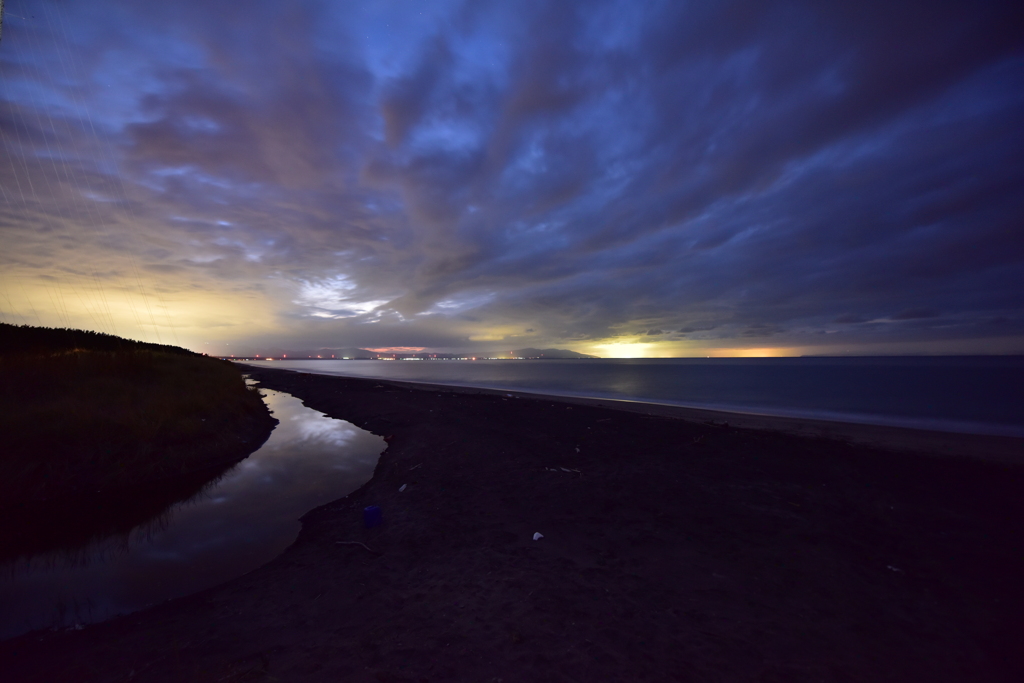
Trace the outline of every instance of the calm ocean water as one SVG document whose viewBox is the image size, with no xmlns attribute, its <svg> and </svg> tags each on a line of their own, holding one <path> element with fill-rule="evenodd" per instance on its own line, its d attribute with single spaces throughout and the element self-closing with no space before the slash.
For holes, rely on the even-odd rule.
<svg viewBox="0 0 1024 683">
<path fill-rule="evenodd" d="M 306 372 L 523 391 L 556 395 L 640 401 L 767 415 L 802 417 L 960 432 L 1024 437 L 1024 356 L 990 356 L 982 357 L 906 357 L 707 359 L 623 359 L 512 361 L 271 361 L 258 364 Z"/>
</svg>

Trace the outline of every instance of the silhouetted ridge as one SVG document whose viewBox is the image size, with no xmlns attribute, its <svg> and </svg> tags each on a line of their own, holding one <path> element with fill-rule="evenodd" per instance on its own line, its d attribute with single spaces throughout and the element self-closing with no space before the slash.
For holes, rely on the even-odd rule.
<svg viewBox="0 0 1024 683">
<path fill-rule="evenodd" d="M 555 359 L 578 358 L 593 359 L 599 357 L 565 349 L 545 348 L 547 349 L 526 348 L 518 350 L 512 352 L 515 356 L 525 358 L 536 358 Z"/>
<path fill-rule="evenodd" d="M 137 341 L 99 332 L 66 328 L 52 328 L 0 323 L 0 355 L 42 354 L 55 353 L 77 349 L 93 351 L 130 351 L 145 350 L 188 355 L 201 355 L 180 347 Z"/>
</svg>

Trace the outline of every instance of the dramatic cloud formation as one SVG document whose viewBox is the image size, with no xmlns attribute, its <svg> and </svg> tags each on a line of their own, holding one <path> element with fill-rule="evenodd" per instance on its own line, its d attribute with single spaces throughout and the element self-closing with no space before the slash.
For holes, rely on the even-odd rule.
<svg viewBox="0 0 1024 683">
<path fill-rule="evenodd" d="M 1024 344 L 1024 17 L 1018 3 L 1002 2 L 561 2 L 175 2 L 9 0 L 0 50 L 0 315 L 7 322 L 80 326 L 222 353 L 329 347 L 461 349 L 560 347 L 601 355 L 686 355 L 712 353 L 1022 353 Z"/>
</svg>

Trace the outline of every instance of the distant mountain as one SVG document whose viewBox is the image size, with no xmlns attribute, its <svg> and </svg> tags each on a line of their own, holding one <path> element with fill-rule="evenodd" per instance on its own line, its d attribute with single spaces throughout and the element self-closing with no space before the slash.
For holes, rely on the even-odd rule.
<svg viewBox="0 0 1024 683">
<path fill-rule="evenodd" d="M 379 354 L 370 350 L 355 348 L 323 348 L 313 351 L 305 351 L 287 352 L 289 358 L 301 359 L 308 358 L 322 358 L 329 359 L 333 357 L 336 359 L 374 359 L 378 358 Z"/>
<path fill-rule="evenodd" d="M 579 358 L 599 358 L 596 356 L 576 352 L 571 350 L 550 348 L 546 349 L 526 348 L 513 351 L 512 353 L 515 357 L 526 358 L 554 358 L 558 359 Z"/>
<path fill-rule="evenodd" d="M 284 350 L 279 347 L 269 349 L 265 348 L 260 351 L 258 356 L 254 354 L 250 355 L 240 355 L 239 357 L 249 358 L 254 357 L 277 359 L 285 358 L 289 360 L 322 359 L 376 359 L 380 354 L 365 349 L 349 348 L 324 348 L 313 350 Z"/>
<path fill-rule="evenodd" d="M 441 353 L 421 352 L 417 353 L 405 352 L 380 352 L 356 348 L 323 348 L 313 351 L 292 351 L 263 354 L 263 357 L 278 358 L 285 357 L 289 360 L 320 359 L 388 359 L 411 358 L 434 359 L 457 359 L 461 358 L 498 359 L 522 358 L 531 359 L 585 359 L 598 357 L 569 350 L 552 348 L 544 349 L 528 348 L 509 351 L 453 352 Z"/>
<path fill-rule="evenodd" d="M 333 355 L 338 359 L 342 359 L 346 358 L 353 359 L 374 359 L 378 357 L 377 353 L 369 350 L 356 348 L 340 348 L 338 349 L 322 349 L 311 355 L 315 356 L 320 355 L 324 357 L 329 357 Z"/>
</svg>

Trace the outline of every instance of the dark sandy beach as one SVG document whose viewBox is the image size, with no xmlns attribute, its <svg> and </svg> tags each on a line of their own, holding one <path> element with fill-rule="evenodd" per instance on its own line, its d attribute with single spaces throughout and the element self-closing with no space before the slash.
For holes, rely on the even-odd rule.
<svg viewBox="0 0 1024 683">
<path fill-rule="evenodd" d="M 622 411 L 587 401 L 519 397 L 253 368 L 262 386 L 296 395 L 310 407 L 389 438 L 373 480 L 355 493 L 306 514 L 298 541 L 274 562 L 221 586 L 106 623 L 58 633 L 38 632 L 0 643 L 0 678 L 6 681 L 792 681 L 1024 681 L 1024 660 L 1017 645 L 1024 630 L 1024 466 L 1010 461 L 1023 450 L 1017 440 L 807 426 L 783 421 L 731 419 L 728 427 L 635 404 Z M 361 510 L 371 504 L 383 508 L 384 526 L 364 530 Z"/>
</svg>

